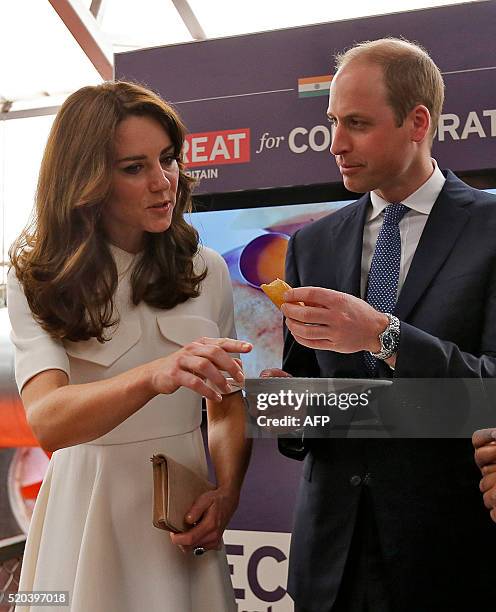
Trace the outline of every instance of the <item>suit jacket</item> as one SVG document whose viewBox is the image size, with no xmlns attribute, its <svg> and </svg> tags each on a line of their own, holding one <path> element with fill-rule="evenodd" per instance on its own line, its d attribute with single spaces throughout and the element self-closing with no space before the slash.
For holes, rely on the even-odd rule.
<svg viewBox="0 0 496 612">
<path fill-rule="evenodd" d="M 394 612 L 474 611 L 491 601 L 496 571 L 496 529 L 487 516 L 478 487 L 480 474 L 475 465 L 471 443 L 469 439 L 308 439 L 291 546 L 288 590 L 298 604 L 310 612 L 328 612 L 335 601 L 348 553 L 363 487 L 368 488 L 385 562 L 385 574 Z M 448 170 L 446 183 L 434 204 L 394 310 L 401 322 L 401 336 L 394 378 L 487 378 L 496 376 L 496 197 L 470 188 Z M 320 286 L 360 296 L 361 256 L 364 224 L 370 200 L 368 193 L 356 202 L 297 231 L 289 242 L 285 279 L 293 286 Z M 362 352 L 349 355 L 302 347 L 285 331 L 284 369 L 295 376 L 368 378 Z M 283 454 L 296 455 L 284 441 L 279 445 Z M 380 376 L 394 375 L 386 365 L 381 363 Z"/>
</svg>

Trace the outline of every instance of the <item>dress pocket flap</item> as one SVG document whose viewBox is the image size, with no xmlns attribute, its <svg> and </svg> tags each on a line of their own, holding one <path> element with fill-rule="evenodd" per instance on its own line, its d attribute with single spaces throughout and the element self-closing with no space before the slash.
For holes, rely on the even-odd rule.
<svg viewBox="0 0 496 612">
<path fill-rule="evenodd" d="M 208 337 L 217 338 L 219 335 L 219 329 L 217 325 L 214 321 L 203 317 L 191 315 L 170 315 L 157 315 L 157 321 L 161 334 L 168 340 L 173 342 L 178 345 L 183 346 L 200 337 Z"/>
<path fill-rule="evenodd" d="M 138 321 L 121 321 L 112 335 L 110 340 L 102 344 L 94 338 L 84 341 L 73 342 L 69 341 L 64 341 L 64 345 L 67 353 L 72 357 L 94 363 L 105 367 L 109 367 L 132 348 L 139 340 L 141 336 L 141 328 Z"/>
</svg>

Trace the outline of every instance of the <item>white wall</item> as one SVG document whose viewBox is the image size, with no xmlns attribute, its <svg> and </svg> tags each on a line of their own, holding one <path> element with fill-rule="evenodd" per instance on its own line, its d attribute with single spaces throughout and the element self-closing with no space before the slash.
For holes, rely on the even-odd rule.
<svg viewBox="0 0 496 612">
<path fill-rule="evenodd" d="M 19 234 L 27 222 L 33 207 L 39 169 L 43 152 L 49 132 L 54 119 L 54 115 L 48 115 L 0 121 L 0 253 L 1 257 L 0 270 L 0 285 L 5 284 L 8 265 L 8 250 L 13 241 Z"/>
</svg>

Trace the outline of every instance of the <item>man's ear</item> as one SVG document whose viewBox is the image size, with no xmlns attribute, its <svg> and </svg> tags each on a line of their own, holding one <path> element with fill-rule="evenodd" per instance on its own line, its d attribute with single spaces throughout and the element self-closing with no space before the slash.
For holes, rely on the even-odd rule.
<svg viewBox="0 0 496 612">
<path fill-rule="evenodd" d="M 426 106 L 422 105 L 417 105 L 410 112 L 408 117 L 411 123 L 411 137 L 413 142 L 420 143 L 428 136 L 431 124 L 431 118 L 430 113 Z"/>
</svg>

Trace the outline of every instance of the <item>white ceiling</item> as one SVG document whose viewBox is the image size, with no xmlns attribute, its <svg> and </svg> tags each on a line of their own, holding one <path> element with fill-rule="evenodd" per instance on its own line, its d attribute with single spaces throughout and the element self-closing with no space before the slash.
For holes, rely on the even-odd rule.
<svg viewBox="0 0 496 612">
<path fill-rule="evenodd" d="M 44 113 L 32 109 L 57 106 L 71 92 L 84 85 L 97 83 L 110 74 L 101 67 L 107 62 L 111 71 L 112 53 L 189 41 L 195 38 L 212 38 L 357 17 L 372 14 L 381 14 L 456 3 L 462 0 L 375 0 L 369 3 L 362 0 L 349 0 L 342 2 L 327 0 L 307 0 L 301 3 L 290 0 L 171 0 L 3 0 L 0 6 L 0 118 Z M 68 15 L 76 15 L 75 25 L 68 22 Z M 99 67 L 97 71 L 87 53 Z"/>
</svg>

